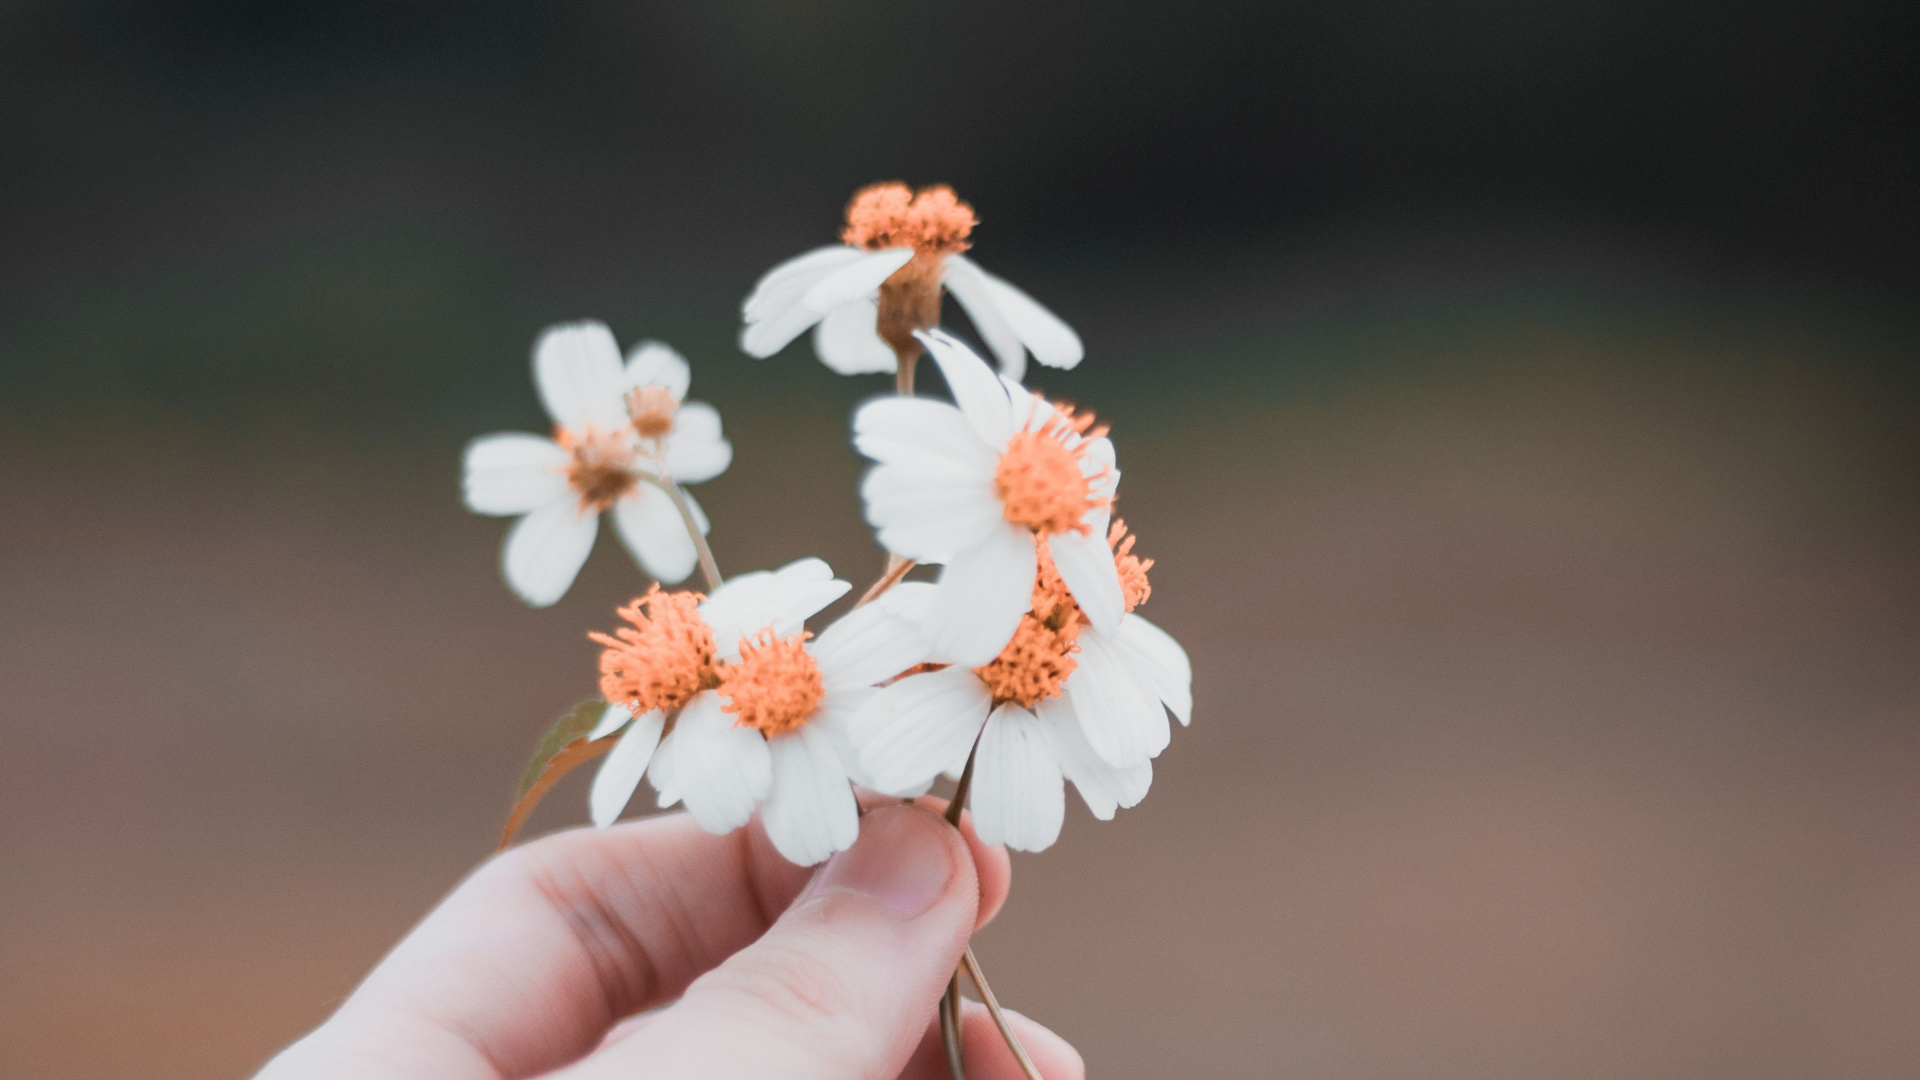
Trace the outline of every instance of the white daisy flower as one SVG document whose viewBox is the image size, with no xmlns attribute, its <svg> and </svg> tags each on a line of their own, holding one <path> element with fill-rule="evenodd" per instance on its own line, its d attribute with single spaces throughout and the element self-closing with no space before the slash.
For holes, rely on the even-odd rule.
<svg viewBox="0 0 1920 1080">
<path fill-rule="evenodd" d="M 1072 369 L 1085 355 L 1080 339 L 1070 327 L 1023 292 L 962 256 L 975 221 L 972 209 L 943 184 L 912 193 L 901 183 L 882 183 L 860 190 L 849 203 L 843 244 L 819 248 L 777 266 L 761 279 L 743 305 L 742 350 L 760 359 L 771 356 L 808 328 L 815 327 L 815 350 L 825 365 L 842 374 L 895 372 L 898 356 L 918 356 L 914 332 L 939 326 L 942 288 L 960 302 L 1009 378 L 1023 378 L 1029 351 L 1041 364 Z"/>
<path fill-rule="evenodd" d="M 911 396 L 884 397 L 862 406 L 854 418 L 855 446 L 878 464 L 862 482 L 867 517 L 887 551 L 920 563 L 946 563 L 928 627 L 939 658 L 969 666 L 985 664 L 1004 647 L 1027 609 L 1039 548 L 1045 548 L 1073 597 L 1092 624 L 1103 631 L 1116 630 L 1126 609 L 1105 537 L 1118 476 L 1112 445 L 1085 415 L 1077 416 L 996 375 L 960 342 L 938 331 L 921 335 L 948 382 L 958 406 Z"/>
<path fill-rule="evenodd" d="M 1184 650 L 1166 633 L 1131 611 L 1149 592 L 1145 573 L 1152 563 L 1131 555 L 1132 539 L 1116 521 L 1112 557 L 1126 584 L 1126 613 L 1113 631 L 1090 624 L 1044 556 L 1020 630 L 992 662 L 972 669 L 959 665 L 900 679 L 875 694 L 857 714 L 849 732 L 875 789 L 885 792 L 915 791 L 939 773 L 957 774 L 970 751 L 975 759 L 969 802 L 980 839 L 1023 850 L 1043 850 L 1057 838 L 1064 812 L 1064 781 L 1072 781 L 1094 816 L 1105 821 L 1144 798 L 1152 779 L 1151 759 L 1167 746 L 1170 734 L 1168 709 L 1185 725 L 1191 719 L 1191 668 Z M 928 610 L 902 612 L 923 619 Z"/>
<path fill-rule="evenodd" d="M 723 473 L 732 460 L 732 446 L 722 435 L 719 413 L 706 403 L 683 401 L 691 377 L 687 361 L 663 343 L 645 342 L 636 347 L 623 365 L 613 334 L 600 322 L 581 322 L 552 326 L 537 340 L 533 360 L 536 387 L 555 426 L 553 438 L 516 432 L 477 438 L 466 450 L 463 489 L 467 507 L 481 515 L 522 516 L 505 541 L 503 563 L 508 584 L 529 604 L 547 607 L 564 595 L 592 549 L 601 512 L 611 510 L 621 539 L 649 576 L 668 584 L 685 580 L 698 561 L 695 545 L 670 497 L 642 476 L 677 484 L 699 483 Z M 689 495 L 688 505 L 703 534 L 709 525 Z"/>
<path fill-rule="evenodd" d="M 602 636 L 602 694 L 612 703 L 592 737 L 605 737 L 633 719 L 597 774 L 589 798 L 594 823 L 605 828 L 621 814 L 643 774 L 650 776 L 663 808 L 682 801 L 705 830 L 721 834 L 746 823 L 758 805 L 768 836 L 785 858 L 809 866 L 854 843 L 859 815 L 849 782 L 864 781 L 845 730 L 855 712 L 876 692 L 873 686 L 925 661 L 928 645 L 917 625 L 899 614 L 902 598 L 858 607 L 811 641 L 802 623 L 848 590 L 821 559 L 802 559 L 781 569 L 734 577 L 702 602 L 697 594 L 654 591 L 619 612 L 632 625 Z"/>
</svg>

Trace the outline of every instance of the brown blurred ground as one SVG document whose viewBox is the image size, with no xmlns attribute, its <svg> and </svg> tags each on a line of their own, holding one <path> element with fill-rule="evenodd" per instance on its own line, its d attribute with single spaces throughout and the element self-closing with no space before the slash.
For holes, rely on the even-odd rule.
<svg viewBox="0 0 1920 1080">
<path fill-rule="evenodd" d="M 1272 394 L 1135 403 L 1117 412 L 1126 515 L 1159 563 L 1149 615 L 1183 639 L 1196 661 L 1197 716 L 1161 760 L 1147 803 L 1102 826 L 1076 806 L 1055 850 L 1017 859 L 1015 897 L 979 949 L 1004 998 L 1073 1038 L 1098 1076 L 1894 1078 L 1920 1075 L 1920 581 L 1912 403 L 1857 365 L 1845 337 L 1749 347 L 1645 326 L 1559 329 L 1517 319 L 1502 328 L 1376 348 L 1349 369 Z M 12 424 L 0 449 L 0 686 L 7 757 L 0 794 L 0 1076 L 41 1079 L 239 1077 L 323 1016 L 395 939 L 488 850 L 512 779 L 545 721 L 591 689 L 592 654 L 582 635 L 638 582 L 608 536 L 568 601 L 536 613 L 510 599 L 494 569 L 502 523 L 466 516 L 456 503 L 457 440 L 364 438 L 263 421 L 246 436 L 146 416 Z M 818 552 L 859 580 L 880 562 L 856 516 L 843 402 L 822 395 L 781 412 L 724 410 L 739 452 L 734 472 L 704 489 L 723 565 L 740 569 Z M 561 828 L 584 819 L 583 783 L 560 788 L 532 828 Z"/>
</svg>

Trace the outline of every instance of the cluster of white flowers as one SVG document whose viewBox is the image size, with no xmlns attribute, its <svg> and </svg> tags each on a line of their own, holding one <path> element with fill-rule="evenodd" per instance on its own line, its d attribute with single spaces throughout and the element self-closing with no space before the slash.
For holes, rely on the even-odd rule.
<svg viewBox="0 0 1920 1080">
<path fill-rule="evenodd" d="M 1133 611 L 1149 594 L 1149 567 L 1112 513 L 1121 473 L 1104 427 L 1022 386 L 1026 355 L 1058 368 L 1081 361 L 1080 338 L 1031 298 L 961 257 L 974 217 L 947 189 L 866 188 L 849 204 L 845 245 L 818 249 L 768 272 L 744 304 L 743 350 L 763 358 L 812 327 L 820 360 L 839 373 L 895 371 L 898 394 L 867 402 L 853 416 L 853 445 L 875 463 L 861 486 L 868 520 L 893 561 L 889 575 L 815 637 L 804 624 L 851 590 L 816 557 L 721 581 L 703 540 L 709 523 L 682 486 L 719 476 L 733 456 L 712 407 L 687 400 L 688 363 L 665 345 L 643 343 L 623 363 L 612 333 L 596 322 L 549 329 L 534 348 L 535 381 L 556 429 L 552 438 L 509 433 L 476 440 L 466 455 L 465 499 L 480 514 L 524 515 L 505 541 L 506 580 L 528 604 L 549 605 L 564 595 L 590 551 L 603 510 L 641 567 L 660 584 L 618 612 L 624 624 L 598 640 L 604 714 L 583 740 L 610 750 L 590 790 L 592 820 L 605 827 L 620 816 L 644 775 L 664 808 L 680 803 L 710 832 L 742 827 L 758 810 L 770 839 L 788 860 L 812 865 L 853 844 L 859 826 L 855 786 L 898 797 L 924 794 L 942 773 L 962 783 L 981 840 L 1031 851 L 1049 847 L 1061 829 L 1067 780 L 1101 820 L 1143 799 L 1174 718 L 1191 720 L 1190 662 L 1174 639 Z M 999 373 L 938 326 L 942 292 L 953 294 L 1000 363 Z M 924 351 L 938 365 L 954 401 L 912 395 L 912 366 Z M 699 567 L 706 573 L 708 592 L 666 591 Z M 914 564 L 940 565 L 937 582 L 905 580 Z"/>
</svg>

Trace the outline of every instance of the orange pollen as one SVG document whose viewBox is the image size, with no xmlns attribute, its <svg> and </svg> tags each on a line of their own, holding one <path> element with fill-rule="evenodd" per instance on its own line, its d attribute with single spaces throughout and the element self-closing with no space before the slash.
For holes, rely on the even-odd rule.
<svg viewBox="0 0 1920 1080">
<path fill-rule="evenodd" d="M 1063 409 L 1038 430 L 1024 429 L 1011 436 L 996 465 L 995 482 L 1006 520 L 1024 526 L 1042 536 L 1089 529 L 1082 520 L 1088 511 L 1111 504 L 1109 498 L 1094 494 L 1095 483 L 1106 475 L 1085 476 L 1081 460 L 1089 443 L 1078 439 L 1070 447 L 1068 438 L 1085 430 L 1093 422 L 1090 415 L 1076 417 Z"/>
<path fill-rule="evenodd" d="M 712 632 L 697 611 L 703 595 L 690 592 L 666 593 L 656 584 L 643 596 L 616 610 L 631 626 L 616 628 L 614 636 L 594 631 L 587 636 L 605 647 L 600 655 L 601 695 L 609 702 L 624 705 L 637 715 L 651 710 L 680 708 L 699 691 L 719 686 Z"/>
<path fill-rule="evenodd" d="M 563 427 L 556 429 L 554 440 L 571 455 L 563 469 L 567 482 L 579 498 L 582 511 L 604 511 L 636 487 L 638 480 L 632 470 L 633 450 L 625 430 L 600 432 L 588 424 L 579 435 Z"/>
<path fill-rule="evenodd" d="M 871 251 L 894 247 L 911 247 L 921 254 L 948 254 L 968 249 L 967 239 L 977 222 L 971 206 L 959 200 L 951 188 L 945 185 L 924 186 L 916 195 L 903 183 L 895 181 L 872 184 L 857 192 L 847 206 L 843 243 Z"/>
<path fill-rule="evenodd" d="M 626 400 L 631 423 L 635 431 L 644 438 L 659 439 L 671 433 L 674 427 L 678 404 L 671 390 L 665 386 L 647 385 L 628 393 Z"/>
<path fill-rule="evenodd" d="M 1040 700 L 1057 696 L 1065 682 L 1077 667 L 1078 636 L 1084 623 L 1079 610 L 1060 577 L 1044 545 L 1039 546 L 1039 560 L 1029 613 L 1024 614 L 1014 636 L 994 660 L 973 670 L 990 691 L 995 705 L 1013 702 L 1030 708 Z"/>
<path fill-rule="evenodd" d="M 1154 564 L 1154 559 L 1134 556 L 1132 552 L 1136 538 L 1127 532 L 1124 521 L 1115 518 L 1109 529 L 1108 544 L 1112 549 L 1127 611 L 1131 612 L 1150 597 L 1151 589 L 1147 572 Z"/>
<path fill-rule="evenodd" d="M 729 699 L 722 706 L 723 711 L 737 714 L 736 726 L 753 727 L 769 737 L 793 732 L 810 718 L 825 696 L 821 669 L 802 644 L 812 635 L 805 632 L 780 639 L 769 629 L 740 643 L 741 661 L 721 668 L 719 692 Z"/>
</svg>

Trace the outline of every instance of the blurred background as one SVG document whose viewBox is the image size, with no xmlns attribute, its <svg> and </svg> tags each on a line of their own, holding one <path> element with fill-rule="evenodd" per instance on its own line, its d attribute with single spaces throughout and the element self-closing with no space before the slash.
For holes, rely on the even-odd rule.
<svg viewBox="0 0 1920 1080">
<path fill-rule="evenodd" d="M 1014 898 L 979 946 L 1002 997 L 1069 1036 L 1099 1077 L 1535 1078 L 1920 1076 L 1920 374 L 1920 7 L 1890 2 L 1301 3 L 602 3 L 48 0 L 0 8 L 0 1076 L 238 1078 L 325 1016 L 388 946 L 489 850 L 524 758 L 553 716 L 594 689 L 590 629 L 643 583 L 609 534 L 564 603 L 538 612 L 513 601 L 496 569 L 504 522 L 467 515 L 457 498 L 460 449 L 476 434 L 543 427 L 526 360 L 541 326 L 583 316 L 681 347 L 737 447 L 734 469 L 701 489 L 722 567 L 745 570 L 816 553 L 862 582 L 882 561 L 858 515 L 847 412 L 884 382 L 832 376 L 803 342 L 763 363 L 735 350 L 738 303 L 764 269 L 835 236 L 846 197 L 874 179 L 952 183 L 981 216 L 973 255 L 1075 324 L 1090 348 L 1081 369 L 1033 378 L 1112 422 L 1128 480 L 1121 509 L 1157 563 L 1148 614 L 1195 657 L 1197 718 L 1160 760 L 1147 802 L 1100 825 L 1075 800 L 1055 849 L 1017 859 Z M 536 833 L 585 820 L 585 779 L 576 776 L 534 818 Z"/>
</svg>

